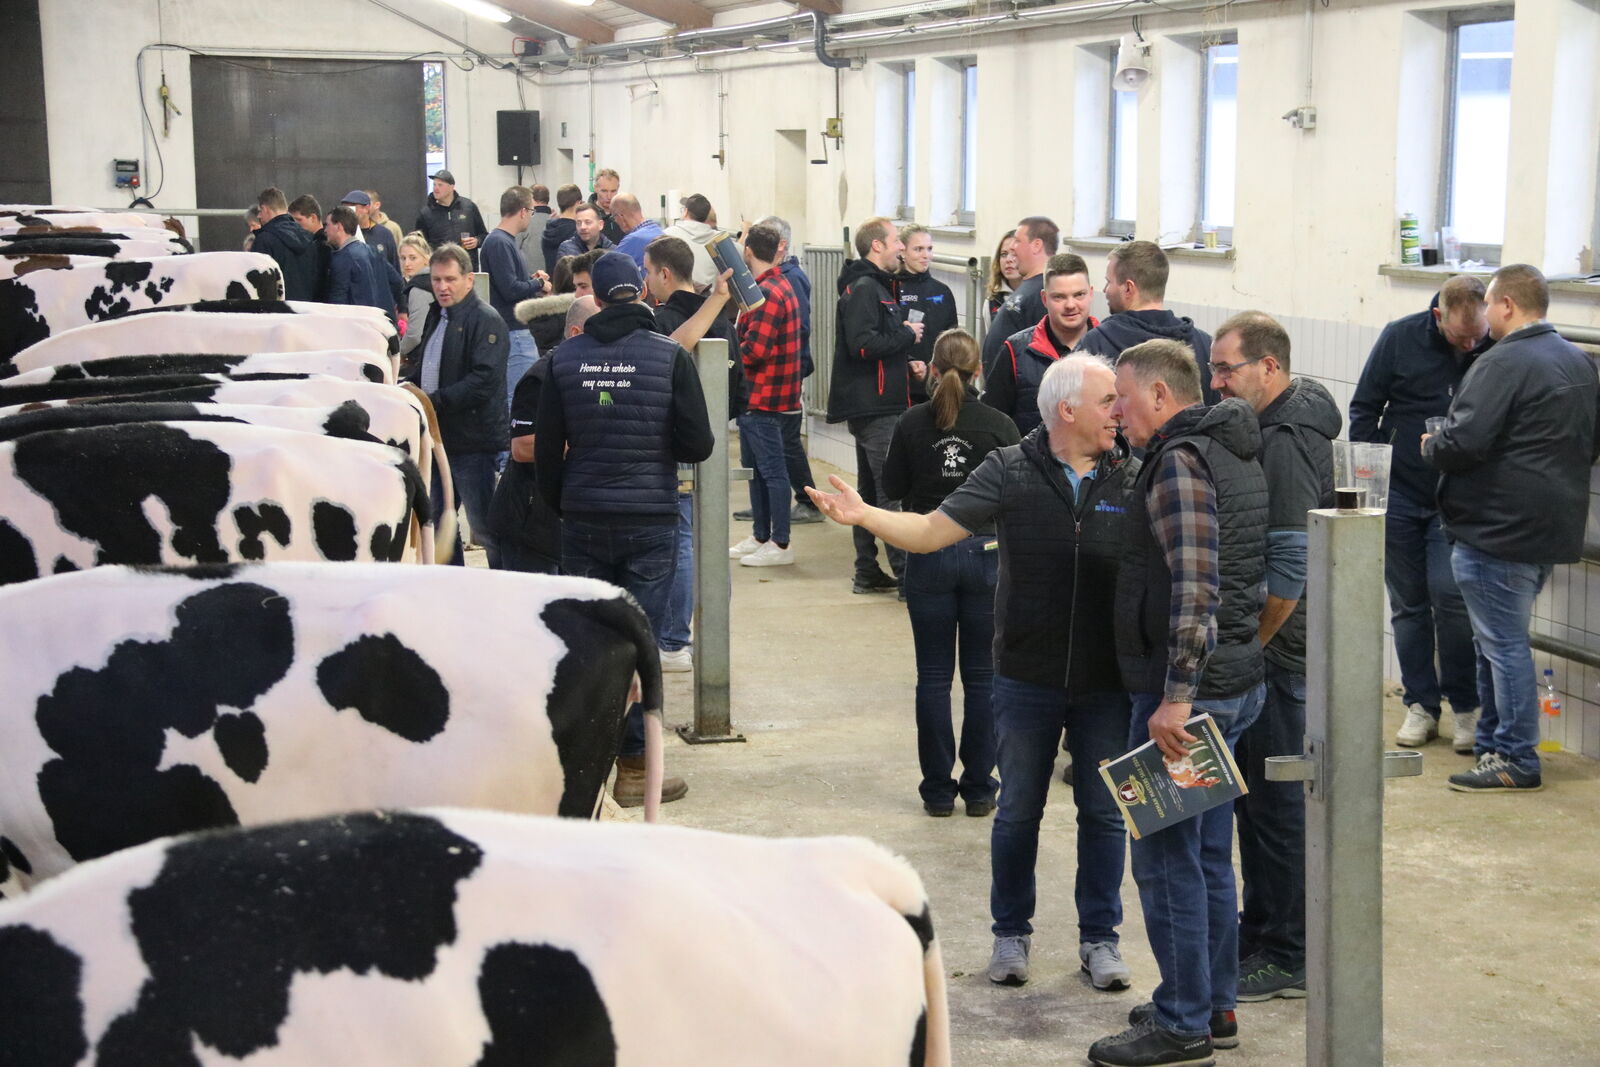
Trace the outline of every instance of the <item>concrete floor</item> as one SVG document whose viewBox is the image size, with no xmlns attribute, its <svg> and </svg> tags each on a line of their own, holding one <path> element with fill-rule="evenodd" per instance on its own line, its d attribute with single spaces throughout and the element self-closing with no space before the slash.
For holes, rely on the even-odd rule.
<svg viewBox="0 0 1600 1067">
<path fill-rule="evenodd" d="M 1078 972 L 1073 902 L 1074 828 L 1070 789 L 1056 781 L 1042 828 L 1032 981 L 1023 988 L 995 987 L 982 976 L 989 950 L 988 819 L 929 819 L 919 807 L 913 717 L 914 660 L 905 608 L 891 595 L 852 595 L 850 532 L 831 524 L 795 528 L 796 566 L 733 569 L 733 722 L 747 743 L 693 746 L 669 740 L 668 769 L 691 783 L 688 797 L 663 809 L 665 822 L 753 835 L 863 835 L 909 858 L 926 882 L 948 973 L 955 1062 L 970 1067 L 1076 1064 L 1094 1038 L 1123 1028 L 1127 1009 L 1148 998 L 1158 976 L 1147 946 L 1131 874 L 1124 881 L 1123 949 L 1135 977 L 1130 992 L 1095 992 Z M 1406 1065 L 1513 1063 L 1600 1066 L 1600 874 L 1600 763 L 1564 753 L 1547 759 L 1543 793 L 1470 797 L 1448 791 L 1443 779 L 1471 762 L 1437 742 L 1426 749 L 1423 776 L 1390 781 L 1385 807 L 1385 1064 Z M 1240 1006 L 1241 1048 L 1219 1054 L 1220 1064 L 1242 1067 L 1304 1063 L 1305 1000 Z M 668 724 L 692 721 L 692 674 L 668 674 Z M 1384 708 L 1384 734 L 1391 739 L 1403 712 L 1393 697 Z M 733 539 L 745 536 L 749 524 L 733 523 Z"/>
</svg>

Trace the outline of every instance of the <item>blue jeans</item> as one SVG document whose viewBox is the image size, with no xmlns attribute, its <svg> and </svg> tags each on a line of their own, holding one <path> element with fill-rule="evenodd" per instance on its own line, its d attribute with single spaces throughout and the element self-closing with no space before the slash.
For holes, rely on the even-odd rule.
<svg viewBox="0 0 1600 1067">
<path fill-rule="evenodd" d="M 634 525 L 587 522 L 567 518 L 562 523 L 562 571 L 568 575 L 600 579 L 620 587 L 634 596 L 649 619 L 659 645 L 666 620 L 676 563 L 677 521 Z M 644 721 L 642 704 L 633 704 L 626 718 L 624 738 L 619 755 L 625 758 L 644 755 Z"/>
<path fill-rule="evenodd" d="M 659 647 L 666 651 L 678 651 L 690 645 L 694 603 L 693 495 L 689 493 L 678 493 L 679 515 L 676 548 L 676 566 L 665 624 L 659 635 Z"/>
<path fill-rule="evenodd" d="M 1271 756 L 1298 755 L 1304 751 L 1306 678 L 1270 661 L 1266 663 L 1266 692 L 1263 712 L 1241 735 L 1234 750 L 1249 793 L 1236 802 L 1243 904 L 1240 915 L 1240 958 L 1259 952 L 1291 971 L 1305 964 L 1305 792 L 1301 783 L 1267 781 L 1264 761 Z"/>
<path fill-rule="evenodd" d="M 1164 1027 L 1188 1037 L 1208 1033 L 1210 1013 L 1235 1008 L 1238 982 L 1238 906 L 1232 862 L 1233 804 L 1224 804 L 1131 843 L 1132 869 L 1138 887 L 1147 933 L 1162 978 L 1153 995 L 1157 1021 Z M 1193 714 L 1211 713 L 1231 748 L 1260 713 L 1264 704 L 1265 686 L 1260 684 L 1245 693 L 1228 699 L 1196 700 Z M 1129 749 L 1149 741 L 1148 721 L 1162 701 L 1159 693 L 1135 693 L 1128 743 Z"/>
<path fill-rule="evenodd" d="M 991 911 L 995 936 L 1031 935 L 1036 901 L 1036 864 L 1039 830 L 1063 729 L 1076 770 L 1072 785 L 1077 824 L 1075 896 L 1080 941 L 1118 942 L 1122 918 L 1121 891 L 1126 843 L 1123 820 L 1114 799 L 1095 770 L 1100 762 L 1126 752 L 1130 717 L 1129 697 L 1121 691 L 1108 691 L 1072 698 L 1064 688 L 1040 686 L 996 675 L 992 688 L 1001 786 L 998 811 L 991 832 Z"/>
<path fill-rule="evenodd" d="M 1533 602 L 1552 571 L 1551 566 L 1505 561 L 1460 542 L 1455 544 L 1451 563 L 1470 617 L 1477 658 L 1477 677 L 1481 707 L 1475 746 L 1478 755 L 1495 751 L 1520 770 L 1538 773 L 1539 708 L 1536 677 L 1528 637 Z"/>
<path fill-rule="evenodd" d="M 749 410 L 738 418 L 742 463 L 754 471 L 749 488 L 753 518 L 752 536 L 759 541 L 773 540 L 782 547 L 790 543 L 790 486 L 783 437 L 783 414 Z"/>
<path fill-rule="evenodd" d="M 970 537 L 931 554 L 913 554 L 907 559 L 905 586 L 917 667 L 915 711 L 921 780 L 919 792 L 926 806 L 943 807 L 952 804 L 958 792 L 967 801 L 988 801 L 995 795 L 995 746 L 990 694 L 992 676 L 993 606 L 999 553 L 983 549 L 993 538 Z M 957 752 L 952 722 L 951 691 L 958 656 L 965 703 L 959 753 L 962 769 L 959 783 L 951 778 Z"/>
<path fill-rule="evenodd" d="M 1437 508 L 1408 498 L 1403 491 L 1391 489 L 1385 523 L 1385 579 L 1390 599 L 1392 627 L 1406 706 L 1419 705 L 1436 713 L 1447 698 L 1454 712 L 1470 712 L 1478 706 L 1471 624 L 1451 564 L 1451 547 L 1445 538 Z M 1435 649 L 1439 664 L 1435 670 Z"/>
<path fill-rule="evenodd" d="M 537 344 L 528 329 L 509 329 L 508 334 L 509 350 L 507 362 L 507 407 L 509 412 L 512 398 L 517 385 L 537 360 L 539 355 Z"/>
<path fill-rule="evenodd" d="M 491 569 L 500 569 L 499 545 L 489 532 L 489 506 L 495 489 L 497 472 L 496 453 L 463 452 L 453 453 L 447 451 L 446 456 L 450 466 L 455 491 L 461 505 L 465 507 L 468 521 L 475 539 L 485 550 L 488 564 Z M 442 484 L 435 468 L 430 489 L 432 517 L 437 531 L 444 509 Z M 463 548 L 459 535 L 454 542 L 450 564 L 464 566 Z"/>
</svg>

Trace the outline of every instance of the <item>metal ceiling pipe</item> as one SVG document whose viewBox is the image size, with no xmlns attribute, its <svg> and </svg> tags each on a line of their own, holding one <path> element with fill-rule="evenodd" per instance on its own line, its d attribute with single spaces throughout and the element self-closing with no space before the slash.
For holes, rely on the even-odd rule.
<svg viewBox="0 0 1600 1067">
<path fill-rule="evenodd" d="M 813 10 L 813 44 L 816 57 L 821 64 L 834 69 L 848 69 L 851 65 L 851 59 L 833 56 L 828 53 L 826 37 L 827 29 L 826 17 L 822 12 Z"/>
</svg>

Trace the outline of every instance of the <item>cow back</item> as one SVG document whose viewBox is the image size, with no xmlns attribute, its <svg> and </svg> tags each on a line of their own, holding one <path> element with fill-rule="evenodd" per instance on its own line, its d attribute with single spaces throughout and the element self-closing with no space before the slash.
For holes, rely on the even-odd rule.
<svg viewBox="0 0 1600 1067">
<path fill-rule="evenodd" d="M 129 355 L 38 368 L 0 381 L 0 388 L 10 385 L 28 385 L 78 379 L 183 374 L 222 374 L 230 377 L 269 373 L 307 374 L 391 384 L 392 360 L 366 352 L 329 350 L 318 352 L 260 353 L 247 355 L 192 353 Z"/>
<path fill-rule="evenodd" d="M 81 326 L 52 336 L 18 353 L 12 362 L 17 371 L 107 357 L 153 353 L 248 354 L 262 352 L 296 352 L 347 349 L 389 355 L 391 335 L 369 318 L 337 314 L 200 314 L 179 312 L 170 314 L 133 316 Z"/>
<path fill-rule="evenodd" d="M 764 839 L 683 828 L 581 823 L 491 812 L 437 810 L 375 812 L 157 842 L 70 873 L 59 885 L 0 907 L 0 947 L 29 982 L 19 984 L 9 1030 L 26 1055 L 73 1050 L 86 1061 L 98 1045 L 98 1064 L 152 1062 L 157 1048 L 213 1048 L 257 1065 L 425 1063 L 435 1067 L 537 1063 L 605 1065 L 940 1067 L 950 1061 L 943 989 L 925 985 L 926 960 L 939 958 L 921 881 L 905 862 L 863 839 Z"/>
</svg>

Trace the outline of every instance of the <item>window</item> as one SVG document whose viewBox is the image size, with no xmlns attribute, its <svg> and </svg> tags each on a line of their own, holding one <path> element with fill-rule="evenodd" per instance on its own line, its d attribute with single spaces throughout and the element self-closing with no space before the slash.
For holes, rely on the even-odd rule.
<svg viewBox="0 0 1600 1067">
<path fill-rule="evenodd" d="M 422 184 L 425 192 L 431 192 L 431 180 L 429 176 L 446 167 L 445 142 L 444 85 L 444 62 L 428 61 L 422 63 L 426 166 Z"/>
<path fill-rule="evenodd" d="M 902 95 L 901 126 L 902 161 L 901 166 L 900 201 L 898 208 L 898 217 L 902 219 L 915 219 L 916 190 L 915 185 L 916 161 L 916 73 L 914 67 L 907 67 L 901 74 Z"/>
<path fill-rule="evenodd" d="M 1137 169 L 1138 159 L 1138 92 L 1117 90 L 1110 93 L 1109 197 L 1110 213 L 1105 232 L 1112 236 L 1130 237 L 1134 234 L 1137 205 L 1138 179 Z"/>
<path fill-rule="evenodd" d="M 977 68 L 975 59 L 962 60 L 962 111 L 960 153 L 960 169 L 961 181 L 957 219 L 958 225 L 971 226 L 975 224 L 978 104 L 977 91 Z"/>
<path fill-rule="evenodd" d="M 1514 23 L 1509 8 L 1493 8 L 1453 13 L 1450 18 L 1449 49 L 1450 84 L 1446 99 L 1445 144 L 1441 159 L 1440 224 L 1452 228 L 1461 247 L 1461 260 L 1474 259 L 1498 265 L 1504 237 L 1508 151 L 1511 118 L 1510 83 Z"/>
<path fill-rule="evenodd" d="M 1198 242 L 1205 230 L 1216 229 L 1219 244 L 1232 245 L 1237 151 L 1237 95 L 1238 47 L 1236 36 L 1230 33 L 1222 35 L 1206 44 L 1203 49 L 1201 137 L 1202 141 L 1199 209 L 1195 238 Z"/>
</svg>

